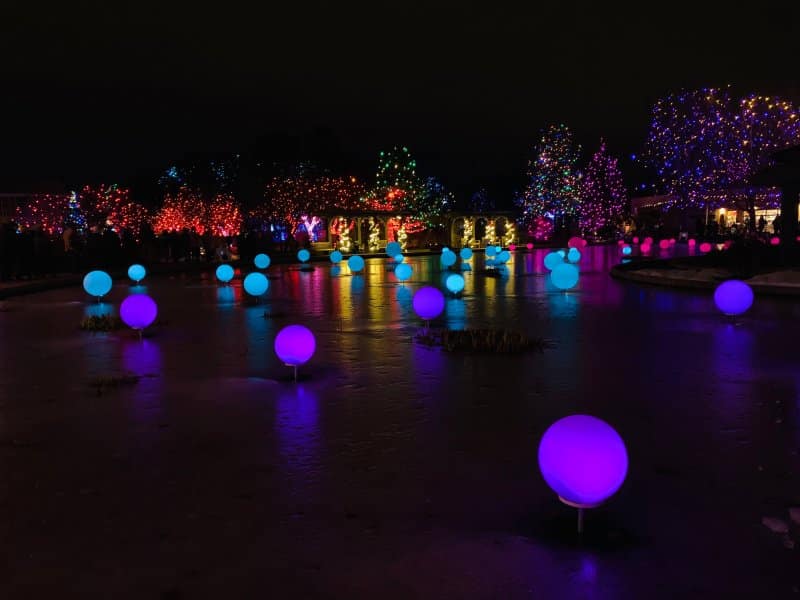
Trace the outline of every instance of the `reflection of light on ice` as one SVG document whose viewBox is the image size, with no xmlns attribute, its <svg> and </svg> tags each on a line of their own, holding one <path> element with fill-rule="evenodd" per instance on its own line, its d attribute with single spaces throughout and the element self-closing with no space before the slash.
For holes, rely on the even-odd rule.
<svg viewBox="0 0 800 600">
<path fill-rule="evenodd" d="M 309 387 L 302 385 L 291 385 L 284 388 L 277 399 L 275 425 L 280 454 L 283 458 L 287 476 L 295 484 L 290 486 L 293 494 L 302 493 L 300 487 L 315 478 L 319 461 L 320 436 L 319 425 L 319 403 L 316 393 Z"/>
<path fill-rule="evenodd" d="M 447 299 L 445 309 L 445 314 L 448 328 L 452 330 L 462 330 L 466 329 L 466 305 L 464 301 L 460 299 Z"/>
</svg>

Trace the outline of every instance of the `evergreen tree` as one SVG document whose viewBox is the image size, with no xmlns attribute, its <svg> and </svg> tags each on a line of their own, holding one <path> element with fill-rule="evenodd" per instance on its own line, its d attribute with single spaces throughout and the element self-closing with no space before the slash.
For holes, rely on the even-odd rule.
<svg viewBox="0 0 800 600">
<path fill-rule="evenodd" d="M 584 232 L 596 235 L 612 235 L 617 221 L 627 210 L 627 196 L 621 172 L 619 168 L 617 159 L 607 154 L 605 141 L 601 140 L 600 149 L 595 152 L 586 168 L 580 187 L 580 216 L 581 226 Z"/>
</svg>

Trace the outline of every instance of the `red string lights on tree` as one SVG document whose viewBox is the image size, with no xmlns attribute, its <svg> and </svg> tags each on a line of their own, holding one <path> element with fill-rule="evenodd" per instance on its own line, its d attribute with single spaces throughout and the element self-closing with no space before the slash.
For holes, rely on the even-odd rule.
<svg viewBox="0 0 800 600">
<path fill-rule="evenodd" d="M 14 220 L 20 229 L 39 229 L 48 234 L 59 234 L 63 231 L 70 212 L 70 196 L 62 194 L 42 194 L 34 196 L 26 205 L 20 205 L 16 207 Z"/>
</svg>

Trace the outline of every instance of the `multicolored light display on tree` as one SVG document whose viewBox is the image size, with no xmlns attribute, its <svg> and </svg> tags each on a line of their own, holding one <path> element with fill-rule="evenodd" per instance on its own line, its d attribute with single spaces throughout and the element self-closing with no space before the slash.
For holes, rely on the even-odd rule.
<svg viewBox="0 0 800 600">
<path fill-rule="evenodd" d="M 120 187 L 116 184 L 108 185 L 101 184 L 97 186 L 86 186 L 78 193 L 78 200 L 86 220 L 87 226 L 108 226 L 116 231 L 127 230 L 138 236 L 143 226 L 148 220 L 147 210 L 140 204 L 131 200 L 129 189 Z"/>
<path fill-rule="evenodd" d="M 581 180 L 580 191 L 580 220 L 582 228 L 585 232 L 597 235 L 609 235 L 615 230 L 617 221 L 627 212 L 627 195 L 621 171 L 618 166 L 618 160 L 607 153 L 605 142 L 601 140 L 600 148 L 594 154 L 586 167 L 584 175 Z"/>
</svg>

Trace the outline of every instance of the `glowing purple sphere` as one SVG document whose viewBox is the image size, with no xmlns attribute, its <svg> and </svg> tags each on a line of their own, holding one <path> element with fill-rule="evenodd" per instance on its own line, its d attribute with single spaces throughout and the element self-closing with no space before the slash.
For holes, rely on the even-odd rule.
<svg viewBox="0 0 800 600">
<path fill-rule="evenodd" d="M 714 293 L 714 301 L 719 310 L 726 315 L 734 316 L 742 314 L 748 310 L 753 304 L 754 296 L 753 291 L 747 283 L 737 280 L 730 280 L 722 283 L 717 287 Z"/>
<path fill-rule="evenodd" d="M 299 366 L 305 364 L 313 356 L 316 346 L 315 338 L 312 332 L 306 327 L 302 325 L 289 325 L 280 330 L 275 339 L 274 348 L 277 355 L 287 366 Z"/>
<path fill-rule="evenodd" d="M 155 320 L 157 316 L 157 306 L 155 301 L 149 296 L 145 294 L 135 294 L 127 297 L 122 303 L 120 307 L 120 316 L 124 323 L 133 329 L 140 330 L 144 329 L 152 324 Z"/>
<path fill-rule="evenodd" d="M 439 316 L 443 311 L 445 307 L 445 298 L 443 294 L 439 289 L 429 286 L 421 287 L 414 295 L 413 300 L 413 306 L 414 310 L 419 317 L 425 320 L 431 320 Z"/>
<path fill-rule="evenodd" d="M 540 470 L 546 482 L 561 499 L 570 505 L 587 508 L 601 504 L 616 492 L 625 480 L 628 467 L 628 456 L 623 440 L 613 428 L 601 419 L 586 415 L 571 415 L 557 421 L 547 429 L 539 445 L 538 458 Z"/>
</svg>

